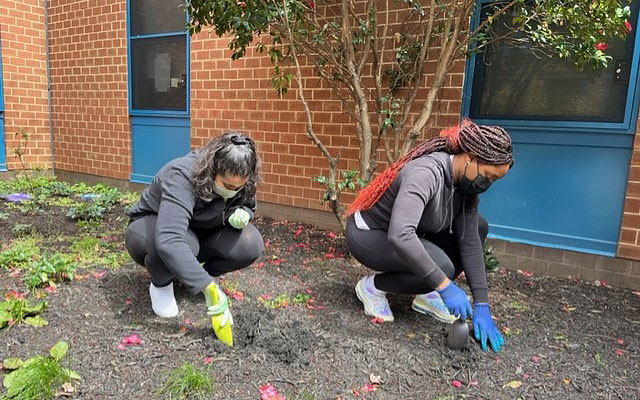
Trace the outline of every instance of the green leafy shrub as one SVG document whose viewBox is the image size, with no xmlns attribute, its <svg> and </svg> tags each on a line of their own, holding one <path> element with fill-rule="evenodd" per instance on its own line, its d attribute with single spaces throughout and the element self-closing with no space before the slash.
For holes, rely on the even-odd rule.
<svg viewBox="0 0 640 400">
<path fill-rule="evenodd" d="M 100 204 L 96 202 L 85 202 L 70 208 L 66 215 L 68 217 L 75 221 L 101 220 L 104 214 L 107 210 L 107 208 Z"/>
<path fill-rule="evenodd" d="M 7 390 L 0 400 L 45 400 L 52 399 L 67 382 L 82 379 L 77 373 L 60 365 L 61 360 L 68 350 L 68 343 L 61 341 L 49 350 L 49 356 L 36 356 L 23 361 L 18 358 L 9 358 L 4 360 L 3 364 L 5 369 L 14 370 L 4 377 L 3 385 Z"/>
<path fill-rule="evenodd" d="M 207 398 L 207 394 L 212 392 L 214 388 L 214 384 L 208 370 L 202 370 L 198 369 L 189 363 L 184 363 L 179 367 L 171 371 L 165 384 L 160 388 L 159 393 L 168 395 L 170 400 L 184 399 L 188 398 L 203 399 Z"/>
<path fill-rule="evenodd" d="M 23 268 L 36 258 L 40 251 L 39 247 L 36 244 L 36 239 L 31 237 L 18 239 L 13 241 L 11 246 L 7 249 L 1 252 L 0 253 L 0 268 Z"/>
<path fill-rule="evenodd" d="M 47 302 L 40 302 L 33 305 L 29 304 L 26 300 L 14 294 L 7 296 L 7 300 L 3 302 L 0 302 L 0 328 L 9 327 L 16 325 L 22 322 L 34 326 L 43 326 L 49 324 L 39 314 L 47 308 Z"/>
<path fill-rule="evenodd" d="M 484 259 L 485 269 L 488 271 L 495 271 L 500 265 L 499 261 L 492 253 L 494 248 L 485 242 L 483 245 Z"/>
<path fill-rule="evenodd" d="M 12 232 L 15 236 L 22 237 L 27 236 L 32 234 L 34 230 L 32 224 L 16 223 L 12 226 Z"/>
<path fill-rule="evenodd" d="M 22 278 L 25 285 L 30 289 L 40 287 L 51 286 L 55 288 L 56 284 L 68 280 L 73 280 L 77 266 L 65 256 L 57 253 L 49 257 L 46 253 L 39 259 L 32 263 L 27 267 L 27 271 Z"/>
</svg>

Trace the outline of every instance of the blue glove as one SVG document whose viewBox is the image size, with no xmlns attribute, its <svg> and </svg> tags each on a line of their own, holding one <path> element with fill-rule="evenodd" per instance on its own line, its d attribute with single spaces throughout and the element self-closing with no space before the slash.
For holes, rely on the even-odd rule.
<svg viewBox="0 0 640 400">
<path fill-rule="evenodd" d="M 475 303 L 474 312 L 472 320 L 473 327 L 476 340 L 480 341 L 483 351 L 487 351 L 487 339 L 488 339 L 494 352 L 499 351 L 504 341 L 502 336 L 496 327 L 491 317 L 488 303 Z"/>
<path fill-rule="evenodd" d="M 459 318 L 464 321 L 465 320 L 472 315 L 471 305 L 464 291 L 462 290 L 451 281 L 449 281 L 449 284 L 443 289 L 438 290 L 439 293 L 445 305 L 451 314 Z"/>
</svg>

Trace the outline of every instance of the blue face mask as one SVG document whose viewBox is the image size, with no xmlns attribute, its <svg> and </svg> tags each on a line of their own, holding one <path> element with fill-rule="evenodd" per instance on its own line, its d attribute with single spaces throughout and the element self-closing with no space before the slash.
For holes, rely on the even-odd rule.
<svg viewBox="0 0 640 400">
<path fill-rule="evenodd" d="M 464 170 L 463 174 L 460 179 L 458 185 L 460 189 L 469 194 L 473 194 L 477 195 L 484 192 L 491 186 L 492 182 L 478 172 L 476 177 L 472 180 L 466 177 L 466 170 L 469 164 L 467 163 Z"/>
</svg>

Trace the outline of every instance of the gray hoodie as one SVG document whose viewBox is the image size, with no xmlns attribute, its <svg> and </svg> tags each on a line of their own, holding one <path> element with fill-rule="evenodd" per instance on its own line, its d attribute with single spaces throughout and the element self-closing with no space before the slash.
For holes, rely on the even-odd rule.
<svg viewBox="0 0 640 400">
<path fill-rule="evenodd" d="M 420 276 L 424 277 L 433 288 L 444 281 L 446 277 L 442 270 L 437 266 L 421 244 L 419 237 L 446 231 L 452 232 L 458 243 L 462 266 L 470 286 L 475 302 L 488 302 L 487 285 L 482 245 L 478 229 L 478 196 L 466 194 L 454 187 L 452 176 L 452 165 L 449 154 L 442 152 L 436 152 L 413 159 L 400 170 L 392 183 L 379 200 L 369 209 L 361 212 L 363 219 L 371 229 L 379 229 L 387 231 L 389 241 L 399 256 L 406 261 L 407 267 Z"/>
<path fill-rule="evenodd" d="M 140 200 L 128 210 L 127 214 L 134 220 L 150 214 L 158 215 L 155 230 L 155 243 L 158 254 L 168 268 L 181 279 L 193 294 L 203 290 L 202 282 L 210 283 L 212 279 L 196 259 L 185 240 L 187 229 L 194 231 L 197 235 L 215 231 L 228 224 L 227 218 L 240 206 L 252 216 L 256 208 L 255 196 L 249 199 L 244 198 L 244 189 L 227 201 L 215 194 L 213 200 L 205 202 L 196 195 L 191 180 L 193 165 L 197 158 L 198 149 L 184 156 L 171 161 L 161 168 L 149 186 L 142 192 Z"/>
</svg>

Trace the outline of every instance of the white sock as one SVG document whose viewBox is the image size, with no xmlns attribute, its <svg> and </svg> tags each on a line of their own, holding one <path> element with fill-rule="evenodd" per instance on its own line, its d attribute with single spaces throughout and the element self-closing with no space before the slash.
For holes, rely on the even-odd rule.
<svg viewBox="0 0 640 400">
<path fill-rule="evenodd" d="M 386 292 L 378 289 L 375 286 L 374 279 L 375 275 L 370 275 L 365 278 L 365 288 L 372 294 L 378 296 L 386 296 Z"/>
<path fill-rule="evenodd" d="M 149 289 L 153 311 L 158 316 L 164 318 L 169 318 L 177 316 L 179 312 L 174 295 L 173 287 L 173 283 L 163 287 L 157 287 L 151 282 Z"/>
</svg>

